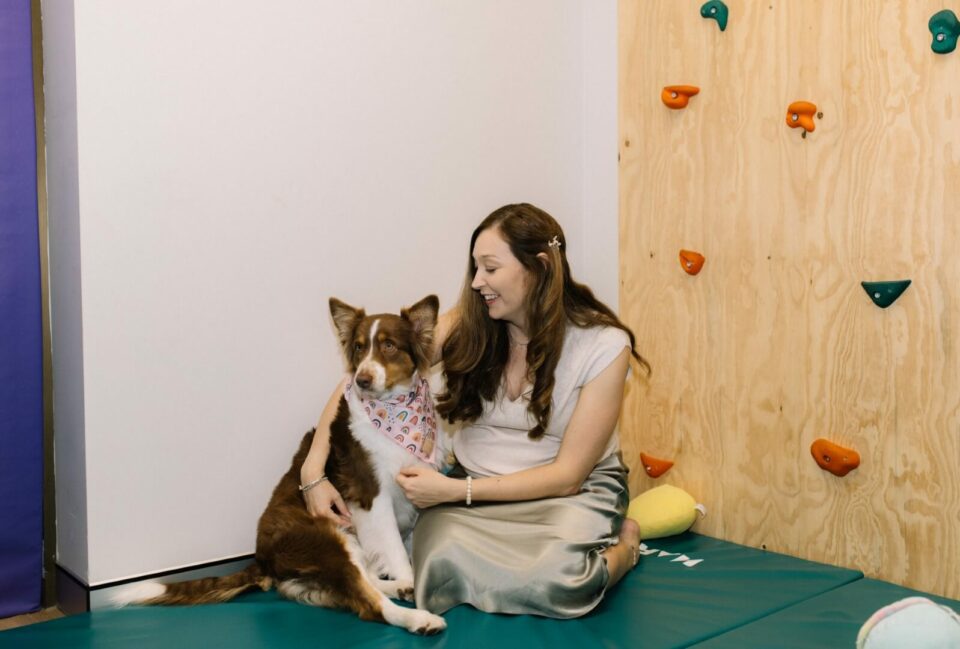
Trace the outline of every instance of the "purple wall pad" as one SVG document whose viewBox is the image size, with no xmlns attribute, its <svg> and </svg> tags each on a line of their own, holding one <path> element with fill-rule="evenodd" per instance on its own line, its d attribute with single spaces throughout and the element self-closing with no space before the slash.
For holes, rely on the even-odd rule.
<svg viewBox="0 0 960 649">
<path fill-rule="evenodd" d="M 30 0 L 3 0 L 0 4 L 0 618 L 37 610 L 41 603 L 42 556 L 43 422 L 41 307 L 34 96 L 32 68 Z"/>
</svg>

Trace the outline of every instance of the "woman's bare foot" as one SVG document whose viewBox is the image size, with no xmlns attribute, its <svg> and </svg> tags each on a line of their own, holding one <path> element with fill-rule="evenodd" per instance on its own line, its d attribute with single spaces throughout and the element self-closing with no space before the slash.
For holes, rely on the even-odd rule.
<svg viewBox="0 0 960 649">
<path fill-rule="evenodd" d="M 637 564 L 639 558 L 640 532 L 639 526 L 633 519 L 625 518 L 620 530 L 618 544 L 608 548 L 604 554 L 607 564 L 609 578 L 608 588 L 614 585 L 631 569 Z"/>
<path fill-rule="evenodd" d="M 638 523 L 634 520 L 630 518 L 625 518 L 620 530 L 619 539 L 619 543 L 627 545 L 631 550 L 630 555 L 631 563 L 629 567 L 631 568 L 637 564 L 639 559 L 639 547 L 641 539 L 641 531 Z"/>
</svg>

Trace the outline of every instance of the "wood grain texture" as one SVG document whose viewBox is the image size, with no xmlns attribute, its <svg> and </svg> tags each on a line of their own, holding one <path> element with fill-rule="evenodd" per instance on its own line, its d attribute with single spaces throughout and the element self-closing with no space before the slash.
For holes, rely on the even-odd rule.
<svg viewBox="0 0 960 649">
<path fill-rule="evenodd" d="M 619 16 L 621 311 L 654 369 L 652 380 L 629 389 L 620 426 L 634 494 L 664 481 L 681 486 L 707 505 L 710 513 L 695 529 L 733 541 L 862 570 L 868 575 L 951 597 L 960 597 L 960 376 L 960 260 L 960 54 L 941 56 L 931 52 L 927 19 L 942 6 L 930 0 L 729 0 L 730 22 L 725 32 L 698 16 L 699 0 L 621 0 Z M 822 436 L 861 453 L 862 466 L 842 479 L 820 470 L 810 457 L 809 445 Z M 873 306 L 859 282 L 910 278 L 914 284 L 886 311 Z M 823 115 L 807 139 L 785 125 L 786 106 L 797 99 L 815 102 Z M 692 84 L 702 89 L 685 110 L 668 110 L 659 99 L 663 85 Z M 646 477 L 639 464 L 639 451 L 677 462 L 659 482 Z M 682 247 L 703 253 L 707 261 L 697 277 L 683 273 L 676 255 Z"/>
</svg>

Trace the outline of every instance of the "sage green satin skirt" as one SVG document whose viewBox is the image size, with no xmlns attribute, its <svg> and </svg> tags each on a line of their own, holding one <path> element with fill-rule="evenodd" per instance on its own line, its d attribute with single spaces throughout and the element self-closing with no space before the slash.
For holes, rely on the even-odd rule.
<svg viewBox="0 0 960 649">
<path fill-rule="evenodd" d="M 577 495 L 522 502 L 438 506 L 422 511 L 414 531 L 413 548 L 416 605 L 438 614 L 463 603 L 488 612 L 537 615 L 555 618 L 571 618 L 586 614 L 602 600 L 609 579 L 603 550 L 615 544 L 629 501 L 626 469 L 617 453 L 598 463 Z"/>
</svg>

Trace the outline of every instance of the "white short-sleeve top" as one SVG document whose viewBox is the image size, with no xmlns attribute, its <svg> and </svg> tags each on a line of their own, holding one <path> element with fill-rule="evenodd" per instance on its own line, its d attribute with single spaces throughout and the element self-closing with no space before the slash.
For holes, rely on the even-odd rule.
<svg viewBox="0 0 960 649">
<path fill-rule="evenodd" d="M 581 328 L 569 323 L 565 335 L 560 359 L 555 370 L 555 384 L 552 396 L 552 413 L 545 435 L 533 441 L 527 435 L 536 422 L 527 409 L 532 391 L 531 385 L 514 401 L 509 400 L 502 385 L 494 401 L 484 403 L 483 414 L 473 422 L 464 424 L 454 437 L 454 449 L 457 459 L 470 476 L 479 477 L 503 475 L 550 463 L 556 458 L 566 429 L 575 409 L 582 388 L 609 366 L 630 343 L 627 334 L 621 329 L 604 326 Z M 614 431 L 602 460 L 619 450 L 619 435 Z"/>
</svg>

